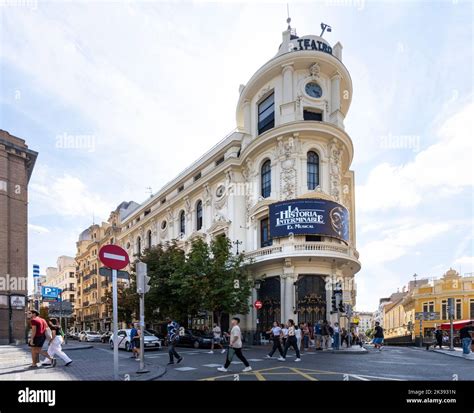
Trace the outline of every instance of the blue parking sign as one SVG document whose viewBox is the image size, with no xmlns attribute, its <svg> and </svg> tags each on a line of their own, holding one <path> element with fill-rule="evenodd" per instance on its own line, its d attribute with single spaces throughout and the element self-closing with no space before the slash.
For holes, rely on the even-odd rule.
<svg viewBox="0 0 474 413">
<path fill-rule="evenodd" d="M 45 300 L 57 300 L 60 298 L 61 294 L 61 289 L 54 287 L 46 286 L 42 286 L 42 298 Z"/>
</svg>

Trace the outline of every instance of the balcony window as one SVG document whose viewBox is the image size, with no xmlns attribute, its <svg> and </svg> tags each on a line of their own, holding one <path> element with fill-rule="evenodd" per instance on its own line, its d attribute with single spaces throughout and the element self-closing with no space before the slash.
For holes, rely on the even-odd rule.
<svg viewBox="0 0 474 413">
<path fill-rule="evenodd" d="M 267 198 L 270 196 L 271 192 L 271 165 L 270 160 L 266 160 L 262 166 L 261 171 L 261 195 L 263 198 Z"/>
<path fill-rule="evenodd" d="M 269 223 L 269 219 L 265 218 L 260 221 L 260 244 L 262 248 L 267 247 L 272 245 L 272 239 L 270 238 Z"/>
<path fill-rule="evenodd" d="M 307 185 L 309 190 L 314 190 L 319 184 L 319 157 L 317 153 L 313 151 L 307 152 Z"/>
<path fill-rule="evenodd" d="M 270 129 L 274 127 L 274 95 L 273 93 L 259 103 L 258 108 L 258 134 L 261 134 Z"/>
</svg>

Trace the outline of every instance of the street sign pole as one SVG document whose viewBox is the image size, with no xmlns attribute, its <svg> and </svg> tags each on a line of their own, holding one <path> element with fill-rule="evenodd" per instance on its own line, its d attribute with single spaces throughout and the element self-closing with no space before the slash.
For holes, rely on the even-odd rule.
<svg viewBox="0 0 474 413">
<path fill-rule="evenodd" d="M 144 355 L 145 351 L 144 339 L 145 323 L 145 303 L 144 305 L 145 298 L 145 294 L 147 291 L 148 286 L 147 275 L 147 267 L 146 263 L 141 262 L 137 262 L 136 266 L 137 284 L 137 291 L 139 295 L 140 326 L 140 368 L 136 373 L 145 373 L 150 372 L 145 369 Z"/>
<path fill-rule="evenodd" d="M 448 307 L 450 323 L 450 350 L 454 352 L 454 329 L 453 325 L 454 311 L 454 299 L 452 298 L 448 298 Z"/>
<path fill-rule="evenodd" d="M 422 323 L 423 319 L 421 317 L 420 319 L 420 345 L 418 346 L 422 347 L 423 345 L 423 338 L 422 327 Z"/>
<path fill-rule="evenodd" d="M 117 270 L 113 268 L 112 273 L 112 279 L 113 301 L 113 325 L 114 347 L 114 353 L 113 357 L 114 361 L 114 380 L 119 380 L 118 365 L 118 308 L 117 285 Z"/>
</svg>

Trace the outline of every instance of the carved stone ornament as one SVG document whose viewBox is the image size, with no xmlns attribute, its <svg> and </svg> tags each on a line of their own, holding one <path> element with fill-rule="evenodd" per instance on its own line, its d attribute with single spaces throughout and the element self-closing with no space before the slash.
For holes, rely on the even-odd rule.
<svg viewBox="0 0 474 413">
<path fill-rule="evenodd" d="M 212 199 L 212 195 L 211 190 L 209 184 L 205 184 L 204 187 L 204 204 L 206 205 L 210 205 Z"/>
<path fill-rule="evenodd" d="M 280 185 L 280 195 L 281 199 L 285 200 L 294 198 L 296 195 L 297 182 L 296 163 L 296 158 L 299 151 L 299 141 L 297 137 L 290 136 L 285 143 L 282 138 L 278 138 L 278 152 L 281 162 Z"/>
<path fill-rule="evenodd" d="M 258 95 L 257 99 L 260 99 L 262 97 L 271 90 L 271 86 L 269 84 L 267 87 L 263 88 L 259 94 Z"/>
<path fill-rule="evenodd" d="M 333 140 L 331 143 L 330 150 L 330 194 L 336 202 L 341 202 L 340 198 L 341 198 L 340 190 L 341 180 L 341 161 L 342 151 L 337 141 Z"/>
<path fill-rule="evenodd" d="M 318 63 L 316 61 L 310 68 L 310 73 L 312 78 L 315 79 L 319 78 L 320 76 L 320 67 Z"/>
<path fill-rule="evenodd" d="M 170 209 L 172 208 L 168 208 L 167 211 L 167 216 L 169 223 L 170 223 L 174 222 L 175 218 L 172 210 Z"/>
<path fill-rule="evenodd" d="M 185 211 L 188 216 L 191 214 L 191 203 L 188 197 L 186 197 L 185 200 Z"/>
</svg>

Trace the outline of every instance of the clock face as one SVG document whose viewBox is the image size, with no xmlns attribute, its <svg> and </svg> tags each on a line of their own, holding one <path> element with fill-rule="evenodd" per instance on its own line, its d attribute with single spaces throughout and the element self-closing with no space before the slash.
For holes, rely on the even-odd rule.
<svg viewBox="0 0 474 413">
<path fill-rule="evenodd" d="M 306 93 L 310 96 L 314 98 L 320 98 L 322 95 L 322 89 L 317 83 L 313 82 L 310 82 L 306 84 L 305 89 Z"/>
</svg>

